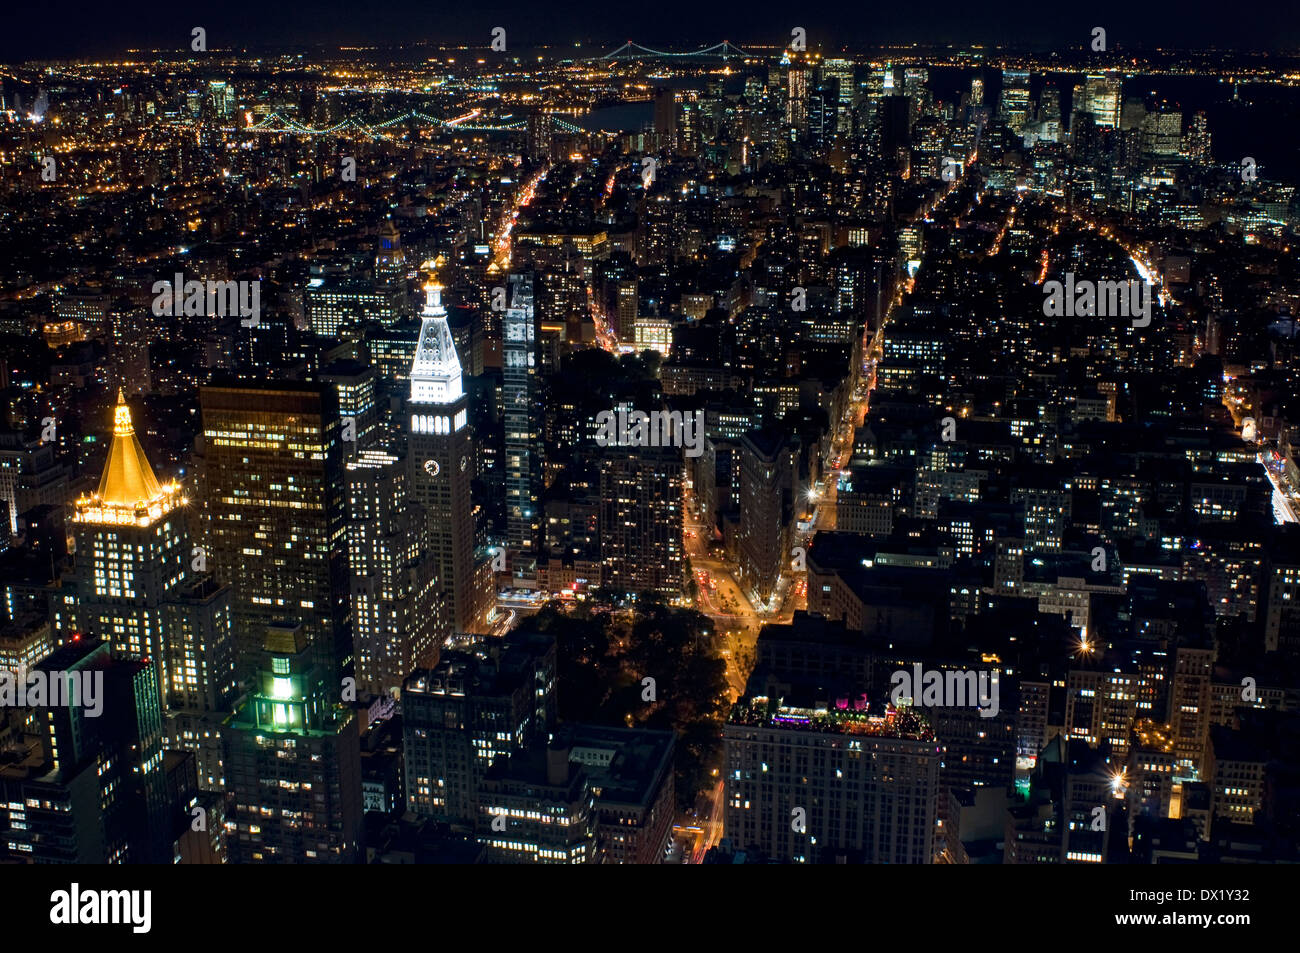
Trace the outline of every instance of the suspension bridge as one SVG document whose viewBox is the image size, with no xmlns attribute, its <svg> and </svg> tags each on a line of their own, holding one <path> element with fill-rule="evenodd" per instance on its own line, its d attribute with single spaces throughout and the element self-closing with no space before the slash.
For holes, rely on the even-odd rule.
<svg viewBox="0 0 1300 953">
<path fill-rule="evenodd" d="M 323 136 L 349 137 L 358 135 L 378 140 L 387 138 L 393 128 L 412 123 L 421 124 L 445 131 L 459 133 L 505 133 L 527 131 L 528 118 L 508 122 L 500 121 L 493 123 L 475 122 L 480 118 L 477 110 L 451 119 L 432 116 L 415 110 L 382 121 L 370 122 L 357 117 L 348 117 L 330 126 L 314 127 L 274 111 L 259 121 L 244 128 L 245 132 Z M 578 133 L 587 131 L 580 126 L 547 113 L 543 118 L 561 132 Z"/>
<path fill-rule="evenodd" d="M 629 40 L 625 44 L 601 57 L 597 61 L 637 60 L 650 58 L 671 59 L 688 59 L 695 58 L 706 59 L 716 57 L 723 60 L 750 57 L 754 55 L 725 40 L 711 46 L 689 51 L 676 52 L 655 50 Z"/>
</svg>

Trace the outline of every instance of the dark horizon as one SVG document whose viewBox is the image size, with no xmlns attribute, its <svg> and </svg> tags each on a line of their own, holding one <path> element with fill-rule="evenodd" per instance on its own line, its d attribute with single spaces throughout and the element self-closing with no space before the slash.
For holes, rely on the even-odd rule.
<svg viewBox="0 0 1300 953">
<path fill-rule="evenodd" d="M 1300 9 L 1272 9 L 1264 16 L 1224 19 L 1221 5 L 1199 2 L 1183 5 L 1183 16 L 1173 17 L 1162 7 L 1139 8 L 1107 0 L 1071 17 L 1024 0 L 958 7 L 941 16 L 923 4 L 896 9 L 800 6 L 796 12 L 768 0 L 735 8 L 704 9 L 685 3 L 655 3 L 653 10 L 583 1 L 561 7 L 505 1 L 483 4 L 472 11 L 432 9 L 412 0 L 394 0 L 359 11 L 355 4 L 328 0 L 277 8 L 244 0 L 198 9 L 147 0 L 132 0 L 111 6 L 97 4 L 54 21 L 42 7 L 9 11 L 0 45 L 0 62 L 118 55 L 132 49 L 186 50 L 191 27 L 205 27 L 210 50 L 389 45 L 413 42 L 485 43 L 493 26 L 505 26 L 516 46 L 565 44 L 577 41 L 611 42 L 611 49 L 628 39 L 685 49 L 727 40 L 737 43 L 783 44 L 794 25 L 806 28 L 810 47 L 835 48 L 837 44 L 886 45 L 902 43 L 998 46 L 1036 52 L 1087 53 L 1093 27 L 1105 27 L 1111 49 L 1222 49 L 1246 51 L 1300 50 Z"/>
</svg>

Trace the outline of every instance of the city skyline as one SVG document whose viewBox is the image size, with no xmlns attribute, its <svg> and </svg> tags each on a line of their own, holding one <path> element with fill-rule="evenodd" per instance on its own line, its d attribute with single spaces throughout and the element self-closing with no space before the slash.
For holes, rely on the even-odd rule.
<svg viewBox="0 0 1300 953">
<path fill-rule="evenodd" d="M 146 2 L 75 17 L 62 35 L 22 11 L 0 49 L 0 776 L 0 864 L 35 865 L 703 864 L 1107 867 L 1096 888 L 1116 892 L 1140 870 L 1175 863 L 1207 883 L 1217 866 L 1300 862 L 1300 139 L 1300 15 L 1281 13 L 1265 28 L 1202 3 L 1173 13 L 1108 3 L 1071 15 L 1023 3 L 942 9 L 691 9 L 499 4 L 448 12 L 398 0 L 364 11 L 334 1 L 276 10 L 238 2 L 199 12 Z M 1074 888 L 1058 870 L 994 904 L 1000 917 Z M 1179 900 L 1185 913 L 1254 911 Z M 1093 916 L 1149 909 L 1133 897 Z"/>
</svg>

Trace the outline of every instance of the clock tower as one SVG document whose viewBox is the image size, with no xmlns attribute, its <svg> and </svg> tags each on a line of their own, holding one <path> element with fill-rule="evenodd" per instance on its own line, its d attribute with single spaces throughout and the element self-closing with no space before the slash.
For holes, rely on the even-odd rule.
<svg viewBox="0 0 1300 953">
<path fill-rule="evenodd" d="M 432 281 L 425 286 L 426 300 L 422 313 L 422 324 L 410 376 L 410 396 L 408 402 L 408 452 L 411 498 L 424 508 L 430 531 L 431 551 L 444 609 L 456 632 L 483 633 L 491 603 L 490 576 L 475 565 L 473 514 L 470 489 L 474 468 L 471 433 L 468 422 L 468 400 L 462 387 L 462 372 L 441 298 L 442 286 Z"/>
</svg>

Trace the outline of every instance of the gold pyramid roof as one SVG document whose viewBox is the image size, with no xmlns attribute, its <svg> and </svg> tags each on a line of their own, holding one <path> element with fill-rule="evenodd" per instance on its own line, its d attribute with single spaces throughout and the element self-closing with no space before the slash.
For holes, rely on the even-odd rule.
<svg viewBox="0 0 1300 953">
<path fill-rule="evenodd" d="M 131 507 L 152 502 L 163 495 L 163 490 L 156 478 L 134 431 L 130 410 L 125 401 L 123 393 L 120 388 L 114 415 L 114 436 L 98 488 L 97 499 L 107 505 Z"/>
</svg>

